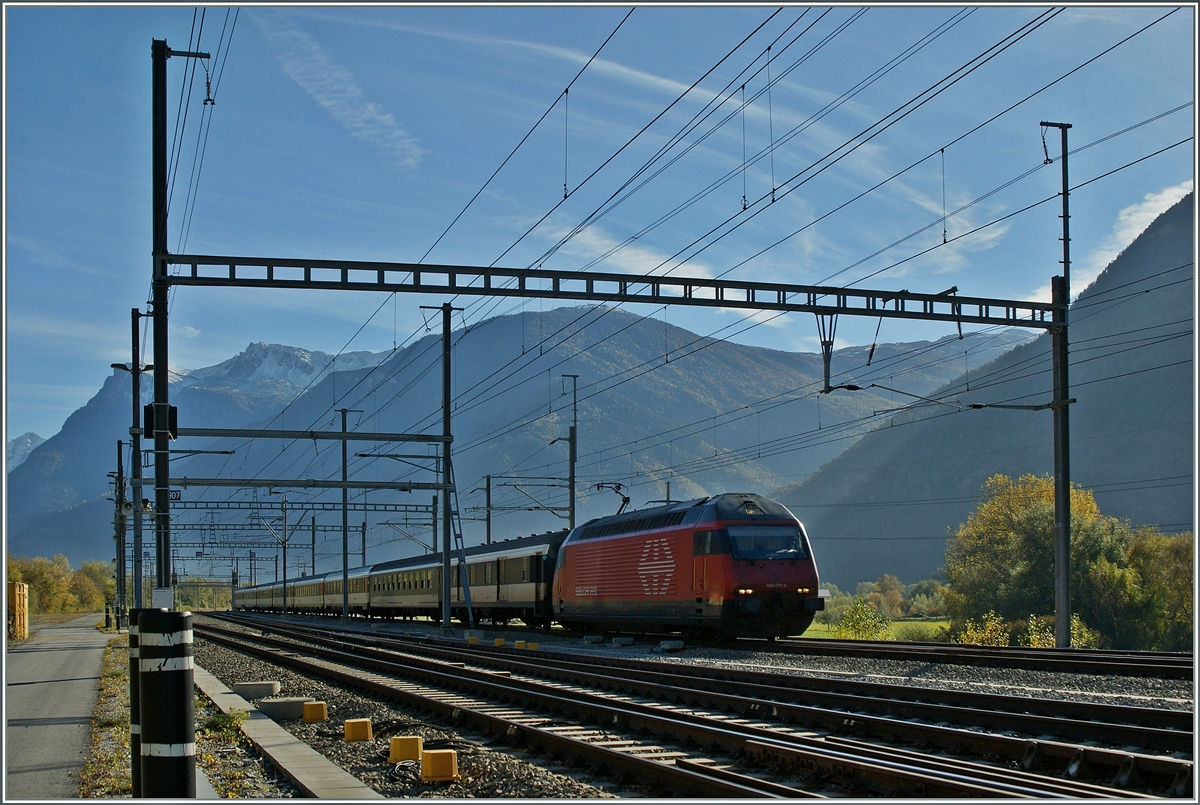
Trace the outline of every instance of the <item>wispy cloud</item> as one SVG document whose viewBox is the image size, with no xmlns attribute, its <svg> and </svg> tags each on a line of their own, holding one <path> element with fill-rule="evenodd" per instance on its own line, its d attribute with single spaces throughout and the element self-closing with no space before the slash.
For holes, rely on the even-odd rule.
<svg viewBox="0 0 1200 805">
<path fill-rule="evenodd" d="M 373 145 L 390 154 L 398 167 L 411 168 L 419 163 L 426 152 L 395 118 L 376 103 L 367 99 L 350 70 L 334 62 L 311 35 L 292 26 L 272 28 L 260 17 L 255 17 L 257 22 L 288 75 L 355 138 Z"/>
<path fill-rule="evenodd" d="M 595 269 L 601 271 L 610 271 L 648 276 L 652 274 L 661 275 L 670 269 L 677 276 L 708 278 L 714 276 L 711 268 L 701 263 L 688 261 L 674 269 L 675 262 L 669 254 L 652 248 L 629 243 L 619 248 L 622 243 L 604 233 L 597 227 L 591 227 L 575 235 L 562 249 L 562 253 L 584 260 L 592 260 L 608 255 Z M 565 230 L 554 233 L 555 238 L 565 235 Z"/>
<path fill-rule="evenodd" d="M 519 53 L 531 54 L 540 58 L 582 67 L 592 58 L 591 54 L 576 49 L 525 40 L 491 36 L 464 30 L 452 30 L 398 23 L 374 18 L 308 12 L 308 16 L 342 24 L 389 30 L 491 48 L 501 57 L 512 58 Z M 621 79 L 630 84 L 671 94 L 677 94 L 688 87 L 684 83 L 643 71 L 627 67 L 601 57 L 592 61 L 589 70 Z"/>
<path fill-rule="evenodd" d="M 898 202 L 897 206 L 927 212 L 926 225 L 885 246 L 880 258 L 883 262 L 870 270 L 875 271 L 890 263 L 900 263 L 888 271 L 887 277 L 898 278 L 915 275 L 958 273 L 972 265 L 971 255 L 989 250 L 1000 245 L 1011 228 L 1006 222 L 983 226 L 980 216 L 985 214 L 982 209 L 971 206 L 967 198 L 951 198 L 959 210 L 943 220 L 943 202 L 920 190 L 904 177 L 891 180 L 883 192 Z M 874 183 L 889 179 L 893 170 L 875 164 L 869 151 L 854 169 Z M 913 253 L 921 254 L 918 260 L 900 262 Z"/>
<path fill-rule="evenodd" d="M 1121 210 L 1110 234 L 1077 265 L 1073 266 L 1072 287 L 1082 290 L 1092 283 L 1107 266 L 1160 215 L 1193 190 L 1193 181 L 1189 179 L 1177 185 L 1163 188 L 1157 192 L 1147 194 L 1142 201 Z"/>
<path fill-rule="evenodd" d="M 71 318 L 56 318 L 38 314 L 24 313 L 10 310 L 5 324 L 10 342 L 26 338 L 37 344 L 39 349 L 68 357 L 107 362 L 116 362 L 123 356 L 127 359 L 130 347 L 127 316 L 124 328 L 113 327 L 111 321 L 84 321 Z"/>
<path fill-rule="evenodd" d="M 105 365 L 115 362 L 128 362 L 130 353 L 128 322 L 122 327 L 114 327 L 111 321 L 47 317 L 41 314 L 11 312 L 5 324 L 10 342 L 28 341 L 37 345 L 37 349 L 73 359 L 78 359 Z M 199 338 L 201 332 L 193 327 L 170 325 L 172 339 L 183 339 L 182 343 Z M 172 360 L 172 370 L 177 368 L 176 361 Z"/>
<path fill-rule="evenodd" d="M 12 235 L 7 238 L 8 244 L 15 246 L 26 252 L 32 264 L 52 268 L 61 268 L 85 274 L 108 277 L 111 273 L 95 266 L 73 260 L 43 243 L 34 239 Z"/>
<path fill-rule="evenodd" d="M 1193 181 L 1189 179 L 1177 185 L 1163 188 L 1156 192 L 1146 194 L 1141 202 L 1128 206 L 1119 212 L 1110 234 L 1081 260 L 1073 262 L 1071 278 L 1072 298 L 1078 297 L 1079 293 L 1095 281 L 1099 274 L 1159 216 L 1193 189 Z M 1037 289 L 1027 297 L 1027 301 L 1051 302 L 1051 287 L 1047 284 Z"/>
</svg>

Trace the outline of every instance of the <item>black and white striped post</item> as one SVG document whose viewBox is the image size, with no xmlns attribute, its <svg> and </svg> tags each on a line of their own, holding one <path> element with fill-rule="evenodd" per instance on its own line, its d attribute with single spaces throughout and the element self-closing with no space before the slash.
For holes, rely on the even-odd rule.
<svg viewBox="0 0 1200 805">
<path fill-rule="evenodd" d="M 129 652 L 130 743 L 131 751 L 131 769 L 132 797 L 141 798 L 140 707 L 139 684 L 140 669 L 139 658 L 139 616 L 143 609 L 135 608 L 130 611 L 128 632 Z"/>
<path fill-rule="evenodd" d="M 196 794 L 195 765 L 194 692 L 192 614 L 187 612 L 152 609 L 139 612 L 138 628 L 141 782 L 141 796 L 145 798 L 194 798 Z"/>
</svg>

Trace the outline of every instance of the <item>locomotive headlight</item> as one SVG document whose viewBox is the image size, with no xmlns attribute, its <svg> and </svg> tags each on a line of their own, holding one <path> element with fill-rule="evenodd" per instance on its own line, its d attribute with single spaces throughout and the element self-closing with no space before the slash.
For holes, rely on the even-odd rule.
<svg viewBox="0 0 1200 805">
<path fill-rule="evenodd" d="M 740 588 L 736 590 L 736 594 L 743 595 L 753 595 L 754 591 L 752 588 Z"/>
<path fill-rule="evenodd" d="M 802 587 L 797 589 L 798 594 L 802 595 L 811 593 L 811 588 L 807 587 Z"/>
</svg>

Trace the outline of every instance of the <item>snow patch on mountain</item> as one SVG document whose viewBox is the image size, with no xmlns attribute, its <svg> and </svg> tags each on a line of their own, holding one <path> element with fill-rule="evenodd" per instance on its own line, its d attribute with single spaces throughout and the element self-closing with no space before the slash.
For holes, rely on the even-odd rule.
<svg viewBox="0 0 1200 805">
<path fill-rule="evenodd" d="M 25 461 L 31 451 L 44 442 L 43 438 L 32 432 L 28 432 L 7 442 L 6 449 L 6 471 L 10 472 Z"/>
<path fill-rule="evenodd" d="M 294 347 L 259 342 L 250 344 L 243 352 L 228 360 L 213 366 L 182 372 L 172 379 L 172 386 L 178 388 L 201 386 L 208 388 L 230 388 L 246 392 L 262 389 L 264 385 L 283 383 L 292 386 L 303 388 L 328 373 L 372 367 L 378 364 L 386 353 L 363 351 L 334 355 L 318 351 L 314 352 Z"/>
</svg>

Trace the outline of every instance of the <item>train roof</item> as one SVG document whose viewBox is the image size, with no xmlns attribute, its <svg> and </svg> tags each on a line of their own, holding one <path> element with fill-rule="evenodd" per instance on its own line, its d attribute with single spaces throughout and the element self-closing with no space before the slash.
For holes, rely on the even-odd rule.
<svg viewBox="0 0 1200 805">
<path fill-rule="evenodd" d="M 783 504 L 771 499 L 753 493 L 727 493 L 715 497 L 709 500 L 717 519 L 725 520 L 730 519 L 795 519 L 793 513 Z"/>
<path fill-rule="evenodd" d="M 561 530 L 542 534 L 503 540 L 464 549 L 465 556 L 470 559 L 488 555 L 507 556 L 527 555 L 533 553 L 540 553 L 545 548 L 555 548 L 566 538 L 567 530 Z M 371 573 L 408 569 L 432 564 L 441 565 L 441 552 L 399 559 L 374 565 L 371 569 Z M 451 558 L 457 560 L 456 552 L 452 552 Z"/>
<path fill-rule="evenodd" d="M 504 540 L 466 548 L 464 552 L 468 559 L 491 554 L 501 557 L 508 556 L 518 556 L 544 552 L 545 548 L 556 548 L 566 538 L 568 531 L 563 530 Z M 361 567 L 349 568 L 348 577 L 355 578 L 375 573 L 429 566 L 441 566 L 441 552 L 419 555 Z M 343 578 L 342 570 L 336 570 L 304 577 L 286 579 L 289 585 L 326 581 L 337 581 Z M 281 585 L 283 581 L 271 581 L 252 586 L 239 587 L 237 591 L 265 590 Z M 452 552 L 452 559 L 457 561 L 457 555 Z"/>
<path fill-rule="evenodd" d="M 342 570 L 321 573 L 295 577 L 290 577 L 285 580 L 289 587 L 328 580 L 342 579 Z M 282 585 L 284 580 L 275 580 L 268 582 L 264 582 L 251 586 L 240 586 L 236 588 L 237 592 L 243 592 L 259 590 L 266 590 Z M 354 574 L 355 569 L 351 569 L 351 575 Z"/>
<path fill-rule="evenodd" d="M 670 527 L 683 524 L 715 520 L 796 520 L 795 516 L 781 503 L 753 493 L 726 493 L 718 495 L 690 500 L 593 519 L 583 524 L 572 533 L 571 540 L 588 539 Z"/>
</svg>

